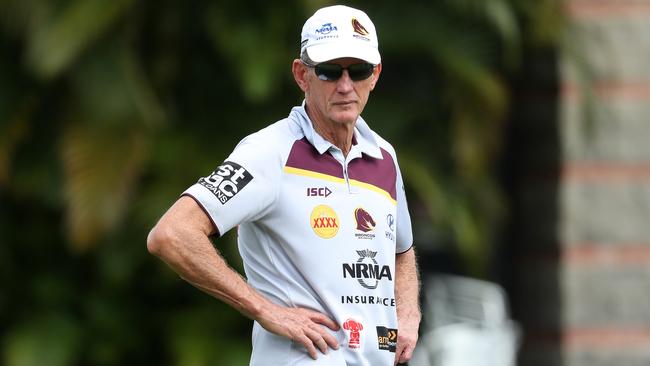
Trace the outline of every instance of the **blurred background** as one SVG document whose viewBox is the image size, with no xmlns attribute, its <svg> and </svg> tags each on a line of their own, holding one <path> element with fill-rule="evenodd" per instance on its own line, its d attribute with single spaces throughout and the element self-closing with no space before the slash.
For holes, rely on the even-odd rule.
<svg viewBox="0 0 650 366">
<path fill-rule="evenodd" d="M 411 2 L 378 1 L 345 3 L 366 10 L 377 26 L 383 63 L 382 77 L 364 112 L 365 120 L 396 147 L 406 184 L 424 287 L 422 336 L 414 366 L 437 365 L 646 365 L 650 363 L 650 252 L 650 71 L 650 0 L 447 0 Z M 147 232 L 183 190 L 214 169 L 244 136 L 285 117 L 303 99 L 290 73 L 291 61 L 298 56 L 300 30 L 306 18 L 329 1 L 0 0 L 0 364 L 9 366 L 50 365 L 248 365 L 251 321 L 180 280 L 169 268 L 146 252 Z M 242 270 L 233 232 L 214 243 L 235 268 Z M 496 354 L 506 354 L 500 361 L 466 356 Z M 459 323 L 470 324 L 442 334 L 439 328 Z"/>
</svg>

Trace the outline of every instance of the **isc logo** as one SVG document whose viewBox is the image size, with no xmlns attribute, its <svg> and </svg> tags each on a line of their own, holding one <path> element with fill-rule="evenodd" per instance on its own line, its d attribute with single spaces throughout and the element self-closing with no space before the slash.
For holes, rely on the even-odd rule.
<svg viewBox="0 0 650 366">
<path fill-rule="evenodd" d="M 211 175 L 206 178 L 202 178 L 197 182 L 212 192 L 222 204 L 224 204 L 233 197 L 251 181 L 253 177 L 247 170 L 236 163 L 227 161 L 218 167 Z"/>
<path fill-rule="evenodd" d="M 333 192 L 327 187 L 323 187 L 319 188 L 314 187 L 310 188 L 307 188 L 307 196 L 312 196 L 319 197 L 317 196 L 323 197 L 327 197 Z"/>
</svg>

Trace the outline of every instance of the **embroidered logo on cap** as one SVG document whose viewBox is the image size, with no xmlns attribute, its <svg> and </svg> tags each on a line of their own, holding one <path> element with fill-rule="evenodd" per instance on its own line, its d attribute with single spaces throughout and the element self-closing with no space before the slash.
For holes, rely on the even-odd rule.
<svg viewBox="0 0 650 366">
<path fill-rule="evenodd" d="M 366 29 L 356 18 L 352 18 L 351 23 L 352 21 L 352 26 L 354 30 L 354 32 L 362 36 L 367 36 L 369 33 Z"/>
<path fill-rule="evenodd" d="M 337 30 L 338 30 L 337 27 L 332 25 L 332 23 L 326 23 L 322 25 L 321 28 L 316 30 L 316 33 L 321 33 L 319 34 L 325 35 Z"/>
</svg>

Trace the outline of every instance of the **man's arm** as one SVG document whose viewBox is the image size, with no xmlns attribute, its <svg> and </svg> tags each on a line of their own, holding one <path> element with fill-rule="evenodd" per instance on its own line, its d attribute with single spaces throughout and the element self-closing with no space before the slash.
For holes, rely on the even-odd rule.
<svg viewBox="0 0 650 366">
<path fill-rule="evenodd" d="M 415 252 L 413 247 L 406 252 L 396 255 L 396 272 L 395 293 L 397 306 L 398 326 L 398 336 L 396 352 L 395 363 L 405 363 L 411 359 L 418 337 L 418 331 L 421 318 L 419 299 L 420 284 Z"/>
<path fill-rule="evenodd" d="M 312 358 L 316 359 L 317 355 L 316 347 L 326 354 L 329 346 L 338 350 L 337 339 L 320 325 L 324 325 L 333 330 L 339 330 L 339 325 L 323 314 L 307 309 L 282 307 L 273 303 L 249 285 L 241 275 L 230 267 L 209 240 L 209 235 L 214 234 L 216 230 L 208 217 L 192 198 L 185 196 L 179 199 L 164 215 L 148 235 L 147 246 L 149 252 L 157 256 L 169 265 L 180 277 L 201 290 L 225 302 L 246 316 L 259 322 L 266 330 L 293 340 L 304 345 Z"/>
</svg>

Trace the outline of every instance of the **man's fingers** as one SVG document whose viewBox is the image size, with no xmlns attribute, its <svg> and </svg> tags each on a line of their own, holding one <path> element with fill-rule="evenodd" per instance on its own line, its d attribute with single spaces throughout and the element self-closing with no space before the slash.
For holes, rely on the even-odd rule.
<svg viewBox="0 0 650 366">
<path fill-rule="evenodd" d="M 410 361 L 413 355 L 414 348 L 409 346 L 406 346 L 402 353 L 401 361 L 399 362 L 405 362 L 403 363 Z"/>
<path fill-rule="evenodd" d="M 399 358 L 398 363 L 404 363 L 409 361 L 411 357 L 410 353 L 409 348 L 405 347 L 400 354 Z"/>
<path fill-rule="evenodd" d="M 396 364 L 403 362 L 401 361 L 402 357 L 401 357 L 404 346 L 402 345 L 398 342 L 396 347 L 396 351 L 395 356 L 394 365 L 398 365 Z"/>
<path fill-rule="evenodd" d="M 338 350 L 339 346 L 337 339 L 332 334 L 328 332 L 323 329 L 321 329 L 323 336 L 323 338 L 327 345 L 332 348 L 336 350 Z"/>
<path fill-rule="evenodd" d="M 328 350 L 328 345 L 325 340 L 323 336 L 319 331 L 312 329 L 310 329 L 307 333 L 307 335 L 311 340 L 316 347 L 324 354 L 327 354 Z"/>
<path fill-rule="evenodd" d="M 339 345 L 337 339 L 328 329 L 339 330 L 340 326 L 333 320 L 321 313 L 310 309 L 298 308 L 285 308 L 279 311 L 279 316 L 283 321 L 270 324 L 268 330 L 276 334 L 293 339 L 294 342 L 302 344 L 312 359 L 317 359 L 318 351 L 327 354 L 330 348 L 335 349 L 339 349 Z M 278 323 L 283 324 L 275 327 Z"/>
<path fill-rule="evenodd" d="M 399 340 L 397 346 L 396 350 L 395 365 L 408 362 L 412 357 L 412 355 L 414 348 L 409 344 L 405 344 L 405 341 L 400 344 Z"/>
<path fill-rule="evenodd" d="M 305 346 L 311 358 L 315 360 L 317 359 L 317 351 L 312 340 L 306 335 L 302 335 L 299 339 L 298 341 Z"/>
<path fill-rule="evenodd" d="M 321 324 L 337 332 L 340 328 L 340 326 L 333 320 L 321 313 L 315 312 L 313 312 L 311 316 L 312 321 L 316 323 Z"/>
<path fill-rule="evenodd" d="M 340 326 L 333 320 L 321 313 L 313 312 L 311 319 L 314 323 L 323 325 L 335 331 L 339 331 Z M 327 345 L 334 349 L 338 349 L 338 342 L 334 336 L 327 331 L 319 327 L 318 330 L 320 334 L 325 341 Z"/>
</svg>

